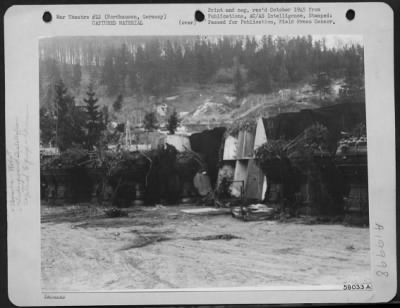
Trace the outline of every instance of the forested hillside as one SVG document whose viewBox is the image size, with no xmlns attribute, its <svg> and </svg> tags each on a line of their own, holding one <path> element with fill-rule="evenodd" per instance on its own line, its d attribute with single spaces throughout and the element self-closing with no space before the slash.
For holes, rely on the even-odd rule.
<svg viewBox="0 0 400 308">
<path fill-rule="evenodd" d="M 320 105 L 337 101 L 364 102 L 364 66 L 363 47 L 357 43 L 351 42 L 329 47 L 324 40 L 311 36 L 292 37 L 260 36 L 182 37 L 71 37 L 45 38 L 40 41 L 40 96 L 41 114 L 48 116 L 57 112 L 57 85 L 62 79 L 62 88 L 75 105 L 85 105 L 86 94 L 89 84 L 98 105 L 106 107 L 95 109 L 104 118 L 122 121 L 129 118 L 138 125 L 143 119 L 145 114 L 163 104 L 167 114 L 175 110 L 183 116 L 187 116 L 186 122 L 200 121 L 215 112 L 214 120 L 219 122 L 219 115 L 240 115 L 239 110 L 252 108 L 257 112 L 270 102 L 274 104 L 275 97 L 280 90 L 300 89 L 308 84 L 312 89 L 312 95 L 302 96 L 309 104 Z M 292 95 L 286 95 L 285 100 L 299 100 Z M 334 86 L 340 95 L 332 95 Z M 164 111 L 158 113 L 161 117 Z"/>
<path fill-rule="evenodd" d="M 300 82 L 324 71 L 330 78 L 343 77 L 347 74 L 362 77 L 363 71 L 363 49 L 360 45 L 346 46 L 340 49 L 327 48 L 323 41 L 316 41 L 311 37 L 275 38 L 271 36 L 263 36 L 260 40 L 253 37 L 224 37 L 218 38 L 171 37 L 167 38 L 64 38 L 44 39 L 40 45 L 40 75 L 42 96 L 51 82 L 61 77 L 70 89 L 75 90 L 81 86 L 83 70 L 92 82 L 106 87 L 106 95 L 110 96 L 135 94 L 160 96 L 167 95 L 180 85 L 192 82 L 201 84 L 218 83 L 234 83 L 237 94 L 252 93 L 268 93 L 277 88 L 284 88 L 293 83 Z"/>
</svg>

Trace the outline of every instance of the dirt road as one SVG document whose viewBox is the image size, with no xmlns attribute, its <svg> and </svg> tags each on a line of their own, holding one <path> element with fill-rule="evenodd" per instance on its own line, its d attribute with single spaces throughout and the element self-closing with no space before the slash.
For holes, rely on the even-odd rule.
<svg viewBox="0 0 400 308">
<path fill-rule="evenodd" d="M 83 206 L 57 207 L 42 207 L 42 289 L 49 291 L 78 291 L 177 288 L 266 286 L 289 286 L 335 284 L 341 285 L 346 282 L 369 282 L 369 228 L 356 228 L 339 225 L 309 225 L 294 223 L 282 223 L 270 221 L 244 222 L 234 219 L 229 215 L 197 215 L 181 213 L 182 207 L 148 207 L 129 209 L 129 217 L 115 218 L 105 218 L 102 210 Z"/>
</svg>

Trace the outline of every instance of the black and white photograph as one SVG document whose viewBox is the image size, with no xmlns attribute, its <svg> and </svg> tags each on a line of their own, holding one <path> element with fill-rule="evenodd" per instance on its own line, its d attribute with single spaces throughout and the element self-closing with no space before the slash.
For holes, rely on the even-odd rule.
<svg viewBox="0 0 400 308">
<path fill-rule="evenodd" d="M 17 306 L 128 305 L 149 306 L 346 303 L 374 303 L 391 301 L 397 292 L 396 149 L 393 10 L 384 3 L 297 3 L 222 3 L 81 5 L 17 5 L 8 9 L 4 17 L 5 122 L 7 223 L 7 288 L 9 301 Z"/>
<path fill-rule="evenodd" d="M 361 288 L 372 288 L 371 281 L 366 105 L 364 73 L 364 44 L 362 36 L 352 35 L 290 35 L 134 36 L 65 36 L 43 37 L 39 40 L 40 182 L 41 290 L 46 291 L 100 291 L 216 288 L 334 286 L 357 285 Z"/>
</svg>

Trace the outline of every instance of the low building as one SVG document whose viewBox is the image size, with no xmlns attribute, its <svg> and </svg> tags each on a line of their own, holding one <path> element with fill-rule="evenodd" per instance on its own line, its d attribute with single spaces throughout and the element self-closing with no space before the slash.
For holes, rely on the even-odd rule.
<svg viewBox="0 0 400 308">
<path fill-rule="evenodd" d="M 301 139 L 306 129 L 311 126 L 316 124 L 320 124 L 326 127 L 328 132 L 327 140 L 328 150 L 327 154 L 319 158 L 320 173 L 322 190 L 327 201 L 322 204 L 317 204 L 309 190 L 310 186 L 310 179 L 303 174 L 300 178 L 300 189 L 293 192 L 301 199 L 303 204 L 310 204 L 310 210 L 318 214 L 341 213 L 346 190 L 350 189 L 350 194 L 346 197 L 351 200 L 351 193 L 355 191 L 360 195 L 363 194 L 363 200 L 357 200 L 357 206 L 361 208 L 367 198 L 367 165 L 361 158 L 366 159 L 366 153 L 362 154 L 356 164 L 352 161 L 352 167 L 357 164 L 357 168 L 350 169 L 346 161 L 334 162 L 332 153 L 335 153 L 339 141 L 342 137 L 343 132 L 350 132 L 358 125 L 365 122 L 366 118 L 365 109 L 365 104 L 355 103 L 347 103 L 343 104 L 338 104 L 311 110 L 307 109 L 298 112 L 282 113 L 274 117 L 261 119 L 258 121 L 256 137 L 256 143 L 262 144 L 264 140 L 274 140 L 283 139 L 288 141 L 292 139 L 292 144 Z M 347 172 L 346 177 L 343 177 L 343 171 L 338 170 L 340 167 Z M 295 183 L 294 174 L 291 179 Z M 290 190 L 287 186 L 283 190 Z"/>
<path fill-rule="evenodd" d="M 328 141 L 329 146 L 333 151 L 336 147 L 342 131 L 350 131 L 357 123 L 365 123 L 365 104 L 353 104 L 347 103 L 329 106 L 311 110 L 302 110 L 298 112 L 294 112 L 282 113 L 274 117 L 266 118 L 258 118 L 255 133 L 245 130 L 240 130 L 237 136 L 227 136 L 223 143 L 223 152 L 218 183 L 227 174 L 226 170 L 233 169 L 233 179 L 232 190 L 234 195 L 238 195 L 242 192 L 246 198 L 251 199 L 264 200 L 268 185 L 267 178 L 263 173 L 257 164 L 254 157 L 256 149 L 269 140 L 279 139 L 282 138 L 288 140 L 294 139 L 304 132 L 304 130 L 314 124 L 319 123 L 327 127 L 329 132 Z"/>
</svg>

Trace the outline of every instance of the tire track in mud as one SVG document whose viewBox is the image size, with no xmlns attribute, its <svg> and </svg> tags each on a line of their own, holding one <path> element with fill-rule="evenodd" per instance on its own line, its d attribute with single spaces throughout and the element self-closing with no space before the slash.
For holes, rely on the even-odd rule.
<svg viewBox="0 0 400 308">
<path fill-rule="evenodd" d="M 263 286 L 342 283 L 352 279 L 367 279 L 369 275 L 369 236 L 368 229 L 346 227 L 338 225 L 305 225 L 289 223 L 242 222 L 226 216 L 200 217 L 186 216 L 182 215 L 172 220 L 159 214 L 153 217 L 154 212 L 142 212 L 138 216 L 117 220 L 94 219 L 82 227 L 71 228 L 71 223 L 50 221 L 42 224 L 41 230 L 42 236 L 42 286 L 48 290 L 115 290 L 168 288 Z M 157 241 L 152 244 L 135 249 L 119 250 L 121 246 L 130 244 L 138 236 L 162 235 L 172 239 L 167 241 Z M 218 240 L 218 235 L 230 234 L 241 238 L 228 240 Z M 217 236 L 217 240 L 205 240 L 209 235 Z M 57 208 L 57 215 L 61 217 L 62 211 Z"/>
<path fill-rule="evenodd" d="M 122 256 L 123 261 L 122 262 L 127 271 L 131 273 L 134 272 L 139 272 L 142 276 L 147 277 L 147 283 L 145 283 L 148 288 L 154 288 L 156 284 L 158 288 L 175 288 L 178 287 L 174 284 L 168 281 L 163 279 L 154 271 L 150 273 L 144 269 L 139 266 L 134 263 L 136 262 L 131 262 L 132 258 L 130 258 L 126 256 Z"/>
</svg>

